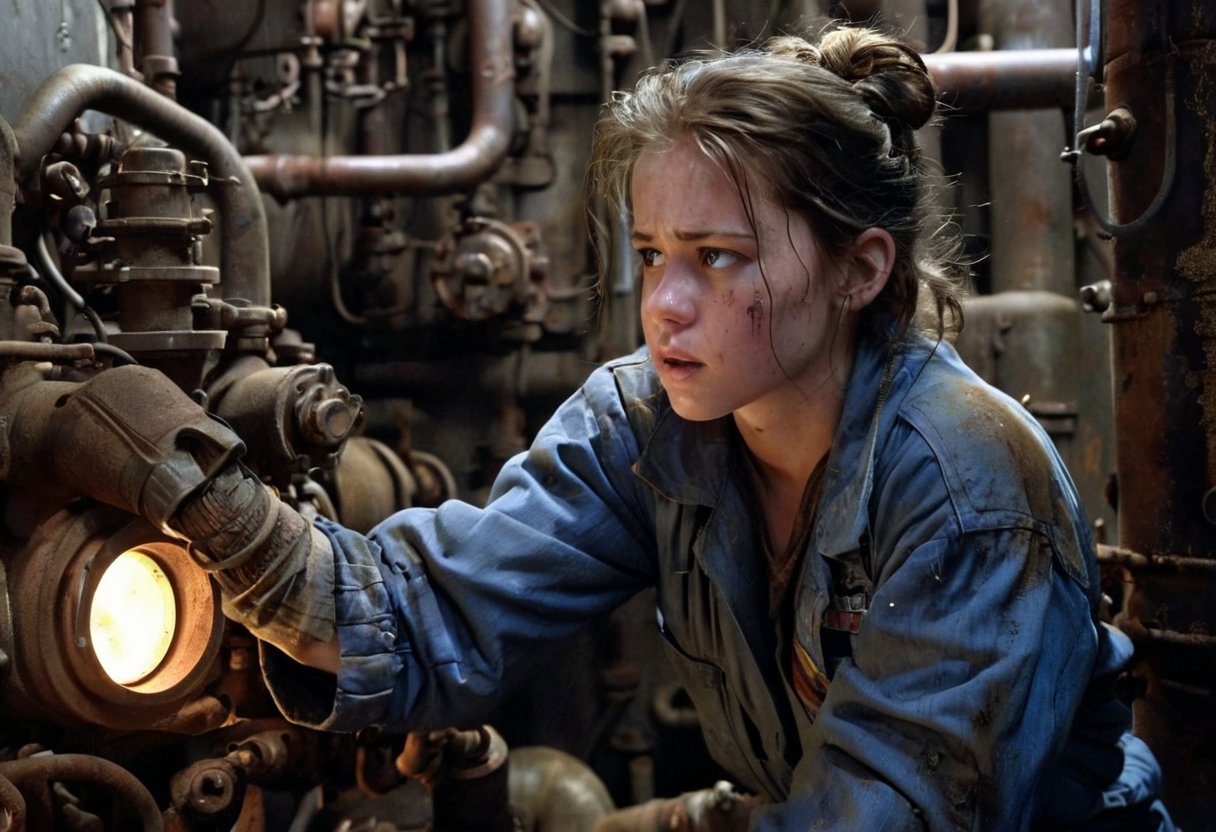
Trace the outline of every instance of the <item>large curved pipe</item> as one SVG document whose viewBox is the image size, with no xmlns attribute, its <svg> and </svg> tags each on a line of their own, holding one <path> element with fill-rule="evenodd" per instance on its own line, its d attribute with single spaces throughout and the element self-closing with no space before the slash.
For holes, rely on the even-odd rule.
<svg viewBox="0 0 1216 832">
<path fill-rule="evenodd" d="M 154 799 L 146 787 L 132 774 L 115 763 L 96 756 L 80 754 L 54 754 L 46 756 L 29 757 L 0 763 L 0 777 L 5 778 L 16 787 L 39 788 L 52 781 L 87 782 L 105 787 L 123 803 L 140 822 L 143 832 L 164 832 L 164 823 L 162 815 Z"/>
<path fill-rule="evenodd" d="M 1060 107 L 1071 109 L 1075 95 L 1075 75 L 1078 61 L 1076 48 L 1044 48 L 1035 49 L 937 53 L 925 55 L 924 60 L 945 104 L 960 110 L 987 111 Z"/>
<path fill-rule="evenodd" d="M 469 134 L 461 145 L 445 153 L 372 156 L 330 156 L 272 155 L 244 157 L 260 187 L 279 198 L 327 194 L 359 195 L 438 194 L 467 190 L 492 176 L 505 157 L 509 146 L 514 91 L 511 46 L 512 30 L 508 0 L 468 0 L 468 14 L 473 116 Z"/>
<path fill-rule="evenodd" d="M 223 240 L 220 268 L 224 298 L 242 298 L 258 306 L 270 305 L 270 266 L 265 213 L 255 179 L 243 159 L 221 131 L 206 120 L 142 84 L 115 71 L 92 65 L 69 65 L 50 75 L 31 96 L 13 129 L 18 145 L 17 173 L 20 181 L 28 183 L 37 174 L 42 157 L 51 150 L 58 138 L 83 111 L 91 108 L 133 123 L 208 163 L 211 179 L 220 181 L 215 189 Z"/>
</svg>

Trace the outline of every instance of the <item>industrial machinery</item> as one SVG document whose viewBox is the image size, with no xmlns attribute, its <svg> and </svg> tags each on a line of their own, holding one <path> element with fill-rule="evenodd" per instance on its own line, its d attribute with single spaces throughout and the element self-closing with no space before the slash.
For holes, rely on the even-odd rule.
<svg viewBox="0 0 1216 832">
<path fill-rule="evenodd" d="M 290 504 L 364 531 L 398 508 L 484 498 L 495 474 L 596 364 L 638 345 L 633 257 L 617 246 L 599 286 L 582 215 L 581 182 L 599 104 L 647 67 L 694 49 L 729 47 L 833 16 L 900 30 L 919 44 L 942 93 L 943 117 L 920 137 L 942 175 L 938 209 L 959 231 L 976 276 L 960 348 L 982 375 L 1023 401 L 1061 447 L 1094 523 L 1111 615 L 1136 641 L 1136 727 L 1164 764 L 1169 805 L 1187 830 L 1209 828 L 1216 596 L 1216 8 L 1195 0 L 878 0 L 5 0 L 0 20 L 0 327 L 0 830 L 582 830 L 616 809 L 713 785 L 720 775 L 701 747 L 695 713 L 662 665 L 645 596 L 569 644 L 545 677 L 483 724 L 407 736 L 318 734 L 285 721 L 262 684 L 255 639 L 221 616 L 216 588 L 176 540 L 134 512 L 144 488 L 156 489 L 166 507 L 238 454 Z M 171 475 L 150 477 L 139 442 L 118 447 L 113 402 L 170 389 L 187 405 L 154 414 Z M 81 498 L 80 482 L 117 482 L 113 508 Z M 739 796 L 721 784 L 708 794 L 725 813 Z M 239 434 L 243 448 L 222 441 L 221 421 Z"/>
</svg>

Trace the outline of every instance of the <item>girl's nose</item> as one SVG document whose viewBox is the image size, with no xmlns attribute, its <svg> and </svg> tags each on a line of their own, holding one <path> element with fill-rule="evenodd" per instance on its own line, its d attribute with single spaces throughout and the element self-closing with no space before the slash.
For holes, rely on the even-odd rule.
<svg viewBox="0 0 1216 832">
<path fill-rule="evenodd" d="M 664 323 L 669 325 L 686 326 L 694 320 L 696 315 L 694 280 L 670 263 L 655 280 L 655 284 L 649 292 L 643 286 L 642 315 L 652 323 Z"/>
</svg>

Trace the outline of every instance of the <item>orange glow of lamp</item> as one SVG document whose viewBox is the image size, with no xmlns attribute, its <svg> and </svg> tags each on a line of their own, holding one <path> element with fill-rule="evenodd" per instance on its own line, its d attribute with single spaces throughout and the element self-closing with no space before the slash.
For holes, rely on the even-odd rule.
<svg viewBox="0 0 1216 832">
<path fill-rule="evenodd" d="M 12 671 L 0 690 L 0 711 L 43 718 L 63 724 L 90 724 L 122 729 L 139 729 L 164 724 L 200 694 L 218 657 L 223 629 L 218 593 L 209 576 L 191 560 L 181 541 L 169 539 L 142 520 L 102 506 L 67 508 L 44 521 L 22 550 L 8 557 L 8 593 L 14 637 Z"/>
<path fill-rule="evenodd" d="M 120 554 L 104 572 L 93 595 L 89 629 L 94 652 L 103 670 L 118 685 L 136 684 L 157 669 L 168 653 L 177 629 L 176 595 L 171 581 L 155 560 L 136 548 Z"/>
</svg>

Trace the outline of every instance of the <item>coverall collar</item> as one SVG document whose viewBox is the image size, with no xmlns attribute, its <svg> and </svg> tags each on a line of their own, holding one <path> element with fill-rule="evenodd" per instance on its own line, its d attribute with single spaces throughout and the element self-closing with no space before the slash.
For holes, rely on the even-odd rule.
<svg viewBox="0 0 1216 832">
<path fill-rule="evenodd" d="M 890 401 L 897 387 L 900 398 L 930 357 L 934 344 L 918 336 L 900 337 L 891 329 L 882 335 L 859 338 L 840 422 L 829 456 L 815 539 L 815 549 L 828 557 L 853 550 L 866 538 L 868 523 L 867 505 L 873 488 L 873 470 L 876 445 L 886 433 L 899 403 Z M 729 415 L 709 422 L 690 422 L 679 417 L 670 406 L 665 392 L 660 391 L 656 424 L 635 466 L 636 473 L 664 496 L 678 503 L 714 507 L 733 475 L 736 430 Z M 896 352 L 912 353 L 902 365 L 899 379 L 891 377 Z"/>
</svg>

